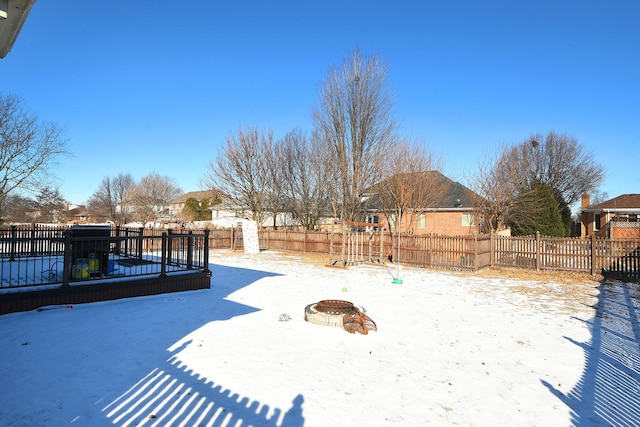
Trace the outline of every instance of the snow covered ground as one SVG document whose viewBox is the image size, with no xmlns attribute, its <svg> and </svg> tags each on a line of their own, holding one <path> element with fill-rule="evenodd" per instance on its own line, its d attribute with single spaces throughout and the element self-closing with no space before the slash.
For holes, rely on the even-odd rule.
<svg viewBox="0 0 640 427">
<path fill-rule="evenodd" d="M 319 263 L 302 262 L 300 256 L 267 251 L 253 255 L 223 251 L 211 251 L 212 289 L 0 315 L 0 425 L 5 426 L 197 426 L 418 426 L 422 425 L 507 426 L 631 426 L 640 424 L 640 339 L 638 286 L 622 283 L 528 281 L 490 275 L 402 268 L 402 284 L 392 284 L 392 274 L 382 267 L 360 266 L 346 270 L 326 268 Z M 350 334 L 340 328 L 317 325 L 303 320 L 306 305 L 326 299 L 343 299 L 365 308 L 379 329 L 366 335 Z"/>
</svg>

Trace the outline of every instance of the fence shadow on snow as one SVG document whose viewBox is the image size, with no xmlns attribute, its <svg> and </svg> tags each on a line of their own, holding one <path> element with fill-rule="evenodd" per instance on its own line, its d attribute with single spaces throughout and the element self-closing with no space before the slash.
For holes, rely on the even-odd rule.
<svg viewBox="0 0 640 427">
<path fill-rule="evenodd" d="M 172 352 L 171 356 L 162 366 L 155 368 L 128 390 L 103 409 L 106 417 L 115 425 L 138 425 L 146 420 L 151 425 L 202 425 L 213 426 L 250 425 L 270 427 L 302 427 L 304 423 L 302 412 L 303 397 L 300 393 L 293 399 L 291 407 L 285 413 L 279 408 L 272 408 L 247 397 L 243 397 L 222 385 L 201 377 L 195 372 L 180 364 L 177 355 L 193 342 L 188 341 Z"/>
<path fill-rule="evenodd" d="M 585 356 L 585 364 L 582 376 L 574 388 L 567 394 L 562 393 L 546 381 L 541 381 L 547 388 L 571 409 L 572 425 L 578 427 L 586 427 L 595 425 L 628 426 L 640 425 L 640 349 L 640 326 L 638 319 L 640 308 L 640 291 L 637 285 L 603 280 L 600 285 L 595 317 L 591 320 L 578 319 L 587 324 L 591 330 L 591 342 L 579 342 L 569 337 L 565 338 L 584 350 Z"/>
</svg>

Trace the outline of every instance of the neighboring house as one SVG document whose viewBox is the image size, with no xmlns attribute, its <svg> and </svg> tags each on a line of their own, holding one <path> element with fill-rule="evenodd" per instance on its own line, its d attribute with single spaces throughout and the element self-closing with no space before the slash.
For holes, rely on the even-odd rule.
<svg viewBox="0 0 640 427">
<path fill-rule="evenodd" d="M 174 220 L 179 219 L 183 219 L 182 214 L 186 201 L 190 198 L 194 198 L 199 201 L 207 199 L 214 200 L 219 196 L 215 190 L 207 190 L 205 191 L 194 191 L 186 193 L 173 199 L 169 203 L 169 215 L 170 219 Z"/>
<path fill-rule="evenodd" d="M 207 199 L 212 200 L 219 199 L 221 202 L 209 207 L 212 213 L 212 224 L 221 228 L 226 228 L 228 224 L 237 225 L 238 221 L 235 221 L 234 218 L 242 219 L 250 216 L 249 211 L 236 204 L 223 194 L 214 190 L 206 190 L 204 191 L 194 191 L 186 193 L 170 201 L 169 208 L 169 214 L 172 220 L 183 220 L 182 212 L 188 198 L 194 198 L 199 201 Z M 198 223 L 205 223 L 208 221 L 198 221 Z"/>
<path fill-rule="evenodd" d="M 479 196 L 471 190 L 463 185 L 448 178 L 436 170 L 417 174 L 412 174 L 411 180 L 416 176 L 425 182 L 424 187 L 433 192 L 431 197 L 422 196 L 418 194 L 410 199 L 417 201 L 408 208 L 408 213 L 403 215 L 400 225 L 401 233 L 457 235 L 478 233 L 480 222 L 473 202 Z M 397 226 L 395 222 L 397 215 L 393 210 L 388 207 L 392 203 L 387 203 L 387 207 L 383 206 L 382 201 L 385 195 L 375 194 L 367 201 L 366 222 L 380 223 L 382 227 L 396 232 Z M 382 182 L 373 188 L 383 188 Z M 429 200 L 424 203 L 419 200 Z M 434 186 L 437 190 L 433 191 Z M 398 179 L 393 177 L 389 179 Z"/>
<path fill-rule="evenodd" d="M 127 201 L 123 201 L 115 206 L 115 213 L 119 215 L 125 215 L 128 217 L 138 217 L 138 211 L 135 205 Z M 162 206 L 159 204 L 154 204 L 151 208 L 151 215 L 154 219 L 161 220 L 169 220 L 169 210 L 166 206 Z"/>
<path fill-rule="evenodd" d="M 237 224 L 233 220 L 234 218 L 241 219 L 252 219 L 252 211 L 222 196 L 221 203 L 209 208 L 212 212 L 212 222 L 216 225 L 226 229 L 228 223 Z M 277 214 L 275 225 L 277 227 L 292 227 L 300 225 L 299 221 L 295 220 L 290 212 L 285 211 Z M 261 228 L 274 227 L 273 215 L 268 211 L 264 213 Z"/>
<path fill-rule="evenodd" d="M 598 236 L 611 238 L 615 239 L 620 238 L 635 238 L 640 237 L 640 194 L 624 194 L 604 202 L 593 205 L 590 204 L 590 196 L 586 193 L 582 195 L 582 211 L 580 219 L 581 223 L 581 236 L 586 237 L 590 236 L 594 234 Z"/>
<path fill-rule="evenodd" d="M 85 206 L 79 205 L 81 206 L 73 205 L 74 206 L 69 206 L 66 212 L 66 218 L 68 223 L 75 224 L 85 224 L 89 222 L 90 216 Z"/>
</svg>

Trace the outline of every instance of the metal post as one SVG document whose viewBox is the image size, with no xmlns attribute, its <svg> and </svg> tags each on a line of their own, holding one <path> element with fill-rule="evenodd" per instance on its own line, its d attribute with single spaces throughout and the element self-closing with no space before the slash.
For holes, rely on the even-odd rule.
<svg viewBox="0 0 640 427">
<path fill-rule="evenodd" d="M 72 232 L 70 230 L 66 230 L 62 232 L 64 241 L 63 264 L 63 279 L 62 287 L 69 287 L 69 285 L 72 269 L 72 259 L 71 236 Z"/>
<path fill-rule="evenodd" d="M 187 263 L 186 268 L 188 269 L 192 269 L 193 267 L 193 238 L 194 238 L 192 230 L 189 230 L 187 240 Z"/>
<path fill-rule="evenodd" d="M 16 246 L 17 240 L 17 226 L 12 224 L 11 229 L 10 250 L 10 261 L 15 261 Z"/>
<path fill-rule="evenodd" d="M 167 254 L 167 240 L 168 240 L 166 232 L 162 232 L 161 247 L 161 270 L 160 277 L 166 277 Z"/>
<path fill-rule="evenodd" d="M 141 227 L 139 229 L 139 242 L 137 250 L 137 255 L 140 260 L 142 259 L 143 248 L 144 242 L 144 229 L 145 228 Z"/>
<path fill-rule="evenodd" d="M 204 255 L 203 259 L 204 263 L 204 272 L 210 277 L 212 273 L 210 269 L 209 268 L 209 236 L 210 232 L 209 228 L 204 230 L 205 235 L 204 246 Z"/>
<path fill-rule="evenodd" d="M 166 249 L 166 258 L 167 264 L 172 264 L 172 260 L 173 239 L 172 237 L 173 231 L 170 227 L 167 231 L 167 233 L 162 233 L 167 236 Z"/>
</svg>

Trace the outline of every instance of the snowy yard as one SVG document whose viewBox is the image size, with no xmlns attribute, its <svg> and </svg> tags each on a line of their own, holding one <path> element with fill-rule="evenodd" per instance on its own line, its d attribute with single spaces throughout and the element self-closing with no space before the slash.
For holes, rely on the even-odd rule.
<svg viewBox="0 0 640 427">
<path fill-rule="evenodd" d="M 622 283 L 527 281 L 491 275 L 402 268 L 403 285 L 392 284 L 392 276 L 384 267 L 362 266 L 342 270 L 302 261 L 300 256 L 270 252 L 253 255 L 211 250 L 212 289 L 54 308 L 0 316 L 0 402 L 0 426 L 170 426 L 380 426 L 458 425 L 471 426 L 630 426 L 640 424 L 640 363 L 637 285 Z M 350 334 L 342 329 L 313 324 L 303 320 L 306 305 L 325 299 L 345 299 L 365 308 L 379 329 L 366 335 Z"/>
</svg>

